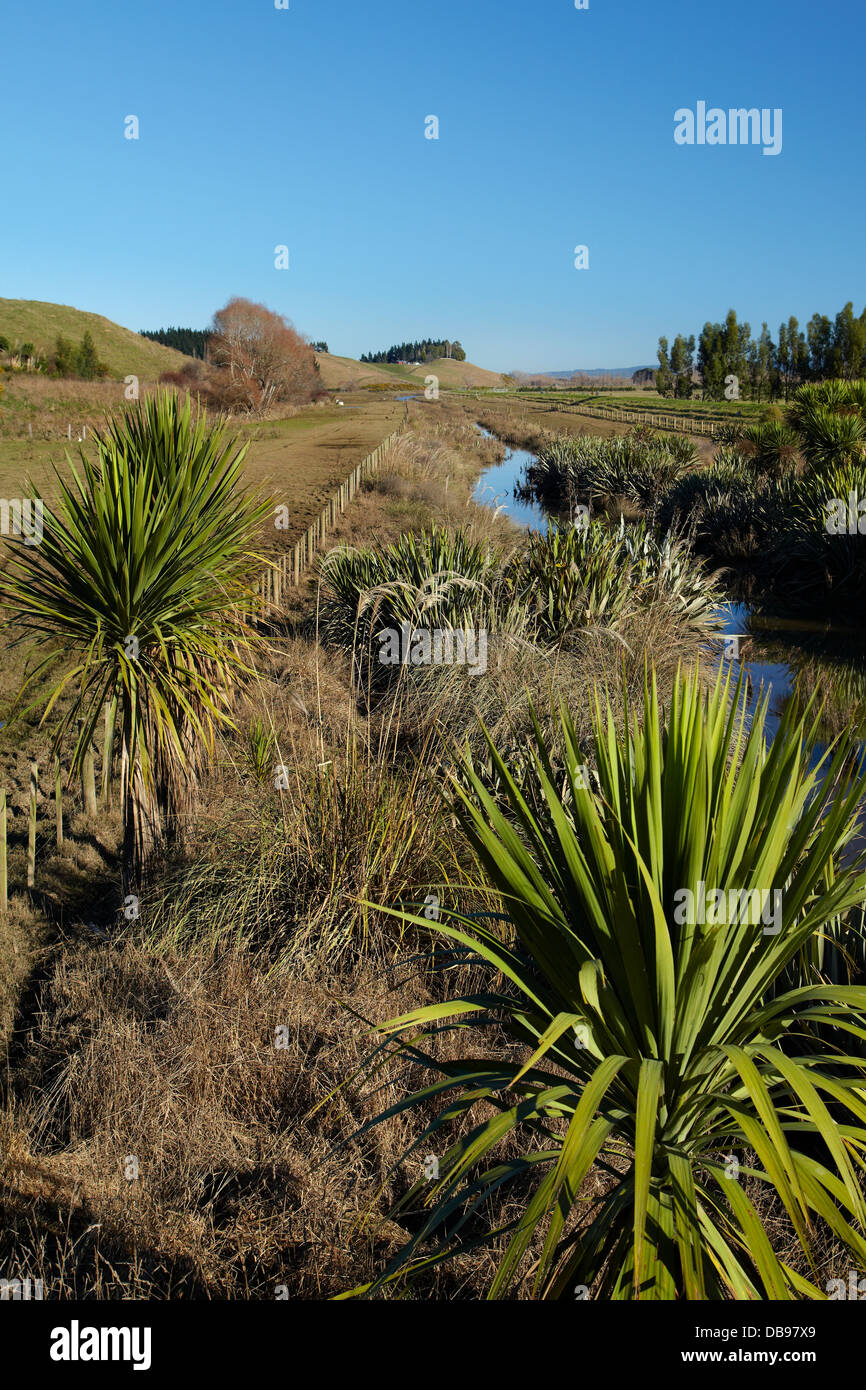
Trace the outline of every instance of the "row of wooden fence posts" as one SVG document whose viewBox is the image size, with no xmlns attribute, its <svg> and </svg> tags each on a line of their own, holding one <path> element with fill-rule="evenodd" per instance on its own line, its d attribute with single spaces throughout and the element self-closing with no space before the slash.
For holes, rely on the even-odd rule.
<svg viewBox="0 0 866 1390">
<path fill-rule="evenodd" d="M 98 814 L 100 801 L 103 807 L 111 806 L 111 775 L 113 755 L 114 713 L 111 703 L 106 702 L 105 710 L 101 784 L 101 798 L 97 798 L 95 749 L 92 744 L 84 755 L 81 771 L 81 801 L 86 815 L 93 818 Z M 26 883 L 29 890 L 35 888 L 36 868 L 37 810 L 39 790 L 39 764 L 32 760 L 29 766 L 29 780 L 27 814 Z M 5 915 L 8 910 L 8 833 L 9 813 L 6 789 L 0 789 L 0 914 Z M 63 772 L 60 757 L 56 755 L 54 759 L 53 795 L 55 806 L 55 836 L 57 848 L 61 848 L 64 842 L 63 807 Z"/>
<path fill-rule="evenodd" d="M 81 426 L 82 433 L 80 437 L 82 441 L 87 439 L 87 426 Z M 67 426 L 67 439 L 71 441 L 72 437 L 72 426 L 70 422 Z M 28 434 L 31 439 L 33 436 L 33 427 L 32 422 L 28 422 Z M 58 432 L 62 434 L 62 430 Z"/>
<path fill-rule="evenodd" d="M 698 418 L 681 417 L 645 412 L 628 411 L 615 407 L 580 405 L 566 406 L 575 412 L 602 418 L 618 420 L 625 423 L 648 423 L 654 426 L 661 422 L 661 427 L 686 433 L 699 433 L 714 436 L 719 422 Z"/>
<path fill-rule="evenodd" d="M 324 546 L 327 536 L 356 495 L 365 479 L 377 470 L 400 431 L 394 431 L 369 455 L 364 458 L 331 496 L 318 516 L 310 525 L 300 539 L 275 562 L 268 565 L 259 579 L 258 596 L 262 607 L 277 607 L 290 583 L 297 587 L 305 571 L 309 568 L 317 551 Z"/>
</svg>

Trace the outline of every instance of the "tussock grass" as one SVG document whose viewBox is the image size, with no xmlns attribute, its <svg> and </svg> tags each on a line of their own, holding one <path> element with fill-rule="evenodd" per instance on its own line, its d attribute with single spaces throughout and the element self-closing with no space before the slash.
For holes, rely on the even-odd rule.
<svg viewBox="0 0 866 1390">
<path fill-rule="evenodd" d="M 85 953 L 66 952 L 46 985 L 34 1041 L 44 1067 L 44 1090 L 29 1092 L 0 1117 L 2 1224 L 0 1231 L 0 1269 L 44 1279 L 47 1298 L 276 1298 L 281 1287 L 293 1298 L 325 1298 L 370 1275 L 408 1233 L 385 1216 L 390 1201 L 408 1188 L 422 1164 L 398 1162 L 406 1145 L 423 1132 L 423 1123 L 400 1121 L 361 1142 L 353 1136 L 378 1103 L 398 1096 L 403 1082 L 374 1085 L 355 1076 L 369 1048 L 369 1032 L 357 1016 L 410 1005 L 428 996 L 413 976 L 386 976 L 373 963 L 323 981 L 266 976 L 253 959 L 230 952 L 214 963 L 186 956 L 162 957 L 133 944 Z M 433 1286 L 451 1297 L 460 1282 L 450 1278 Z M 128 1181 L 129 1158 L 137 1158 L 139 1178 Z"/>
<path fill-rule="evenodd" d="M 370 902 L 423 906 L 425 898 L 453 877 L 457 856 L 438 789 L 420 759 L 409 765 L 395 765 L 372 754 L 351 737 L 343 748 L 315 763 L 277 749 L 287 785 L 278 791 L 272 781 L 254 782 L 247 798 L 218 823 L 210 822 L 192 857 L 161 878 L 132 934 L 158 954 L 172 953 L 214 959 L 228 949 L 254 954 L 265 971 L 321 972 L 325 962 L 346 956 L 391 959 L 407 945 L 389 917 L 370 908 Z"/>
<path fill-rule="evenodd" d="M 536 461 L 528 471 L 528 482 L 541 497 L 567 503 L 624 498 L 643 508 L 647 507 L 683 473 L 698 462 L 694 445 L 687 437 L 661 435 L 639 425 L 626 436 L 612 439 L 558 436 L 541 446 Z"/>
</svg>

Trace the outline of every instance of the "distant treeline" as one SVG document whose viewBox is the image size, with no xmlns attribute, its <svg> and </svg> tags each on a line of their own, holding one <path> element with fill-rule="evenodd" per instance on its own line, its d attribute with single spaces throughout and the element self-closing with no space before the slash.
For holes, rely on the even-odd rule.
<svg viewBox="0 0 866 1390">
<path fill-rule="evenodd" d="M 764 321 L 760 334 L 753 338 L 749 322 L 739 323 L 734 309 L 729 310 L 724 323 L 705 323 L 698 339 L 678 334 L 670 347 L 666 336 L 659 339 L 656 386 L 661 395 L 687 397 L 701 388 L 706 399 L 722 399 L 735 388 L 741 398 L 763 399 L 787 398 L 792 387 L 803 382 L 839 378 L 851 380 L 866 376 L 866 309 L 857 317 L 850 300 L 832 319 L 816 312 L 802 331 L 795 315 L 780 325 L 775 343 Z"/>
<path fill-rule="evenodd" d="M 212 330 L 199 330 L 188 328 L 171 327 L 157 330 L 140 330 L 140 335 L 169 347 L 173 348 L 191 357 L 205 360 L 208 341 L 212 335 Z M 320 341 L 310 344 L 314 352 L 326 353 L 329 351 L 327 342 Z"/>
<path fill-rule="evenodd" d="M 191 357 L 205 359 L 207 342 L 211 335 L 210 330 L 198 330 L 190 328 L 170 327 L 157 330 L 140 330 L 140 335 L 166 346 L 177 350 Z"/>
<path fill-rule="evenodd" d="M 394 345 L 384 351 L 362 354 L 360 361 L 369 364 L 382 363 L 417 362 L 425 363 L 441 358 L 451 358 L 458 361 L 465 361 L 466 353 L 459 341 L 426 339 Z"/>
</svg>

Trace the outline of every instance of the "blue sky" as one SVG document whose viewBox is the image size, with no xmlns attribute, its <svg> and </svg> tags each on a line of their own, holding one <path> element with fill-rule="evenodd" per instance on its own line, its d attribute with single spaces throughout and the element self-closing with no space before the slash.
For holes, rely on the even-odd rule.
<svg viewBox="0 0 866 1390">
<path fill-rule="evenodd" d="M 652 363 L 659 333 L 693 332 L 732 306 L 757 329 L 765 318 L 775 334 L 780 318 L 866 304 L 863 65 L 866 13 L 862 0 L 737 0 L 712 6 L 597 0 L 578 12 L 572 0 L 365 0 L 290 0 L 290 10 L 276 10 L 272 0 L 140 0 L 135 4 L 46 2 L 9 7 L 3 21 L 4 108 L 0 296 L 55 301 L 101 313 L 130 327 L 203 326 L 232 294 L 260 300 L 347 356 L 426 334 L 460 337 L 473 361 L 502 371 Z M 711 106 L 783 109 L 783 148 L 774 158 L 755 146 L 677 146 L 673 112 L 701 101 Z M 273 268 L 277 244 L 290 247 L 290 269 Z M 140 140 L 123 138 L 127 115 L 140 118 Z M 423 138 L 427 115 L 440 118 L 439 141 Z M 589 269 L 574 269 L 575 245 L 589 246 Z"/>
</svg>

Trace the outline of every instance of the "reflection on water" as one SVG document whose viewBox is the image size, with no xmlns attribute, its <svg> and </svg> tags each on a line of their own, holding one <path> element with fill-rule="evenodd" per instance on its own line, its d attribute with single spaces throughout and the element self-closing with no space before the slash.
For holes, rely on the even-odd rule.
<svg viewBox="0 0 866 1390">
<path fill-rule="evenodd" d="M 726 656 L 722 640 L 714 648 L 722 660 L 732 661 L 735 679 L 742 671 L 751 714 L 755 710 L 762 691 L 768 695 L 767 733 L 772 739 L 788 704 L 815 696 L 817 705 L 824 705 L 819 727 L 823 739 L 814 756 L 819 758 L 830 741 L 850 728 L 862 742 L 866 739 L 866 634 L 861 628 L 796 619 L 762 611 L 759 605 L 730 599 L 719 612 L 723 635 L 738 638 L 738 649 L 729 644 Z M 548 514 L 539 503 L 526 500 L 520 489 L 527 467 L 535 458 L 526 450 L 508 448 L 503 461 L 483 471 L 474 491 L 475 501 L 502 511 L 521 526 L 546 533 L 549 523 Z M 476 426 L 487 439 L 494 436 L 480 425 Z"/>
<path fill-rule="evenodd" d="M 798 620 L 759 610 L 746 604 L 732 601 L 722 608 L 723 632 L 738 639 L 739 652 L 730 654 L 736 675 L 741 667 L 748 681 L 750 711 L 755 709 L 761 685 L 770 692 L 768 732 L 773 735 L 786 708 L 793 702 L 803 708 L 810 697 L 815 699 L 816 714 L 820 706 L 819 730 L 826 743 L 850 729 L 861 742 L 866 738 L 866 653 L 861 632 L 811 620 Z"/>
<path fill-rule="evenodd" d="M 534 455 L 525 450 L 508 447 L 504 459 L 499 463 L 486 468 L 479 477 L 473 495 L 475 501 L 492 509 L 503 512 L 518 525 L 544 533 L 548 530 L 548 517 L 541 505 L 533 501 L 521 500 L 517 495 L 517 489 L 525 478 L 525 470 L 534 460 Z M 484 437 L 490 439 L 495 436 L 478 424 L 478 429 Z"/>
</svg>

